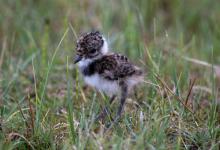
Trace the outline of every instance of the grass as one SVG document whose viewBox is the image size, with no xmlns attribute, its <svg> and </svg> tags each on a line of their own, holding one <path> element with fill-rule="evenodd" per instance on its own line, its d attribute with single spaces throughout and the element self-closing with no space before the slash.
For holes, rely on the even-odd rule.
<svg viewBox="0 0 220 150">
<path fill-rule="evenodd" d="M 127 0 L 116 1 L 118 0 L 104 1 L 98 0 L 90 1 L 86 0 L 82 1 L 52 0 L 43 1 L 25 0 L 20 1 L 10 0 L 6 1 L 0 0 L 0 117 L 0 149 L 141 149 L 220 149 L 220 96 L 219 92 L 220 86 L 220 25 L 220 3 L 216 0 L 187 0 L 183 1 L 171 0 L 164 1 L 154 0 L 141 0 L 137 1 Z M 98 93 L 93 89 L 85 86 L 77 68 L 73 64 L 72 60 L 74 53 L 76 37 L 81 33 L 93 29 L 99 29 L 107 38 L 113 51 L 127 55 L 133 62 L 145 70 L 146 74 L 145 81 L 136 89 L 138 93 L 127 100 L 125 111 L 119 123 L 107 133 L 103 133 L 103 125 L 95 122 L 94 118 L 105 104 L 107 104 L 108 98 L 102 93 Z M 114 115 L 117 108 L 117 103 L 113 103 L 111 111 Z"/>
</svg>

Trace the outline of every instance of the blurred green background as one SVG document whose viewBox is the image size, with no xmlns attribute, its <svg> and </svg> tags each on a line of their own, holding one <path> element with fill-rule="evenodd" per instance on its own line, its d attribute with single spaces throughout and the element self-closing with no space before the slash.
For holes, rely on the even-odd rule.
<svg viewBox="0 0 220 150">
<path fill-rule="evenodd" d="M 219 105 L 220 70 L 218 66 L 220 62 L 220 0 L 105 0 L 0 0 L 0 107 L 1 111 L 0 128 L 0 149 L 68 149 L 72 148 L 81 149 L 89 148 L 120 149 L 142 149 L 219 149 L 219 111 L 217 111 L 217 104 Z M 101 134 L 94 134 L 97 124 L 91 124 L 91 116 L 96 115 L 101 104 L 96 100 L 104 98 L 93 91 L 85 92 L 82 87 L 83 83 L 77 70 L 72 63 L 72 59 L 75 53 L 75 46 L 76 36 L 94 29 L 99 30 L 106 36 L 112 50 L 126 55 L 148 73 L 145 79 L 157 85 L 161 85 L 154 77 L 154 73 L 158 74 L 166 81 L 168 86 L 179 96 L 186 97 L 188 93 L 190 79 L 195 78 L 198 92 L 193 92 L 189 102 L 194 114 L 190 114 L 173 96 L 163 97 L 154 87 L 147 85 L 142 86 L 138 98 L 132 98 L 142 107 L 136 111 L 126 111 L 121 126 L 117 127 L 106 137 Z M 139 122 L 141 113 L 145 119 Z M 62 123 L 65 127 L 56 127 Z M 62 110 L 61 116 L 56 114 Z M 212 70 L 212 64 L 217 66 Z M 128 117 L 133 116 L 133 121 Z M 176 132 L 176 128 L 181 129 Z"/>
<path fill-rule="evenodd" d="M 220 29 L 219 25 L 220 19 L 220 3 L 216 0 L 183 0 L 145 0 L 147 1 L 140 0 L 136 1 L 126 0 L 117 1 L 113 0 L 107 1 L 96 0 L 86 1 L 49 0 L 45 1 L 21 0 L 17 1 L 13 0 L 9 0 L 5 1 L 1 0 L 0 27 L 0 37 L 2 42 L 7 37 L 7 43 L 14 42 L 6 45 L 11 45 L 13 46 L 10 50 L 16 53 L 14 47 L 16 47 L 16 51 L 24 53 L 32 51 L 31 43 L 35 40 L 36 48 L 43 49 L 48 45 L 52 48 L 55 43 L 71 23 L 78 34 L 93 29 L 100 29 L 105 35 L 109 37 L 113 48 L 118 49 L 128 49 L 129 53 L 134 53 L 141 48 L 141 42 L 147 44 L 152 42 L 159 43 L 156 39 L 166 39 L 166 34 L 173 43 L 178 43 L 181 39 L 183 46 L 194 40 L 195 44 L 198 47 L 192 52 L 188 52 L 205 58 L 210 54 L 212 48 L 215 55 L 215 59 L 219 64 L 219 47 Z M 70 37 L 69 41 L 74 41 L 74 37 Z M 41 40 L 42 38 L 46 38 L 44 41 L 45 45 Z M 1 42 L 1 47 L 3 43 Z"/>
</svg>

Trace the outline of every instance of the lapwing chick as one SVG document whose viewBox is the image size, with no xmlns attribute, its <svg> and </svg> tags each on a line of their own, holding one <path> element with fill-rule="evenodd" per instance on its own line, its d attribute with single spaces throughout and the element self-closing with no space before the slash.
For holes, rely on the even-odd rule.
<svg viewBox="0 0 220 150">
<path fill-rule="evenodd" d="M 92 87 L 96 88 L 99 91 L 103 92 L 110 97 L 110 104 L 113 102 L 116 96 L 119 96 L 120 102 L 115 118 L 113 118 L 115 123 L 119 119 L 122 113 L 126 99 L 134 86 L 143 81 L 143 73 L 141 69 L 130 62 L 127 57 L 120 54 L 114 53 L 109 52 L 108 44 L 106 40 L 102 34 L 98 31 L 92 31 L 94 32 L 89 32 L 81 35 L 77 41 L 76 46 L 76 54 L 74 62 L 75 64 L 77 63 L 80 71 L 84 79 L 85 83 Z M 107 106 L 102 111 L 97 117 L 96 120 L 104 119 L 107 114 Z"/>
</svg>

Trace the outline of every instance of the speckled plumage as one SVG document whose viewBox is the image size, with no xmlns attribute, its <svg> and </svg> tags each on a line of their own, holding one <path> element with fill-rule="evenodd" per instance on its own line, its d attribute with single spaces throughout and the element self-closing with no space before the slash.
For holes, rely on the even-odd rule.
<svg viewBox="0 0 220 150">
<path fill-rule="evenodd" d="M 122 80 L 136 75 L 137 76 L 141 75 L 142 73 L 142 71 L 137 67 L 132 64 L 128 59 L 128 58 L 122 55 L 113 53 L 111 54 L 105 55 L 102 57 L 93 61 L 86 67 L 82 69 L 82 73 L 86 76 L 89 76 L 95 73 L 97 73 L 104 78 L 108 80 Z"/>
<path fill-rule="evenodd" d="M 103 45 L 104 41 L 100 33 L 96 31 L 95 32 L 85 33 L 82 35 L 80 37 L 77 42 L 77 47 L 76 45 L 77 54 L 79 55 L 83 55 L 87 57 L 85 58 L 90 58 L 95 56 L 91 55 L 94 50 L 100 50 Z"/>
<path fill-rule="evenodd" d="M 120 107 L 118 111 L 118 116 L 120 116 L 124 103 L 129 91 L 133 86 L 142 81 L 143 77 L 143 74 L 140 68 L 139 68 L 130 62 L 127 57 L 120 54 L 114 53 L 108 53 L 108 45 L 104 37 L 97 31 L 93 31 L 95 32 L 90 32 L 82 35 L 77 42 L 76 50 L 77 56 L 74 63 L 77 63 L 86 83 L 93 87 L 94 87 L 98 90 L 105 92 L 108 96 L 114 97 L 120 93 L 121 95 Z"/>
</svg>

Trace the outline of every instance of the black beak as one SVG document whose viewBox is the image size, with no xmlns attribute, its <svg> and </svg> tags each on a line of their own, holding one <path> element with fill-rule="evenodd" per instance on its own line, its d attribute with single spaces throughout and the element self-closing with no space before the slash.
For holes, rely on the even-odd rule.
<svg viewBox="0 0 220 150">
<path fill-rule="evenodd" d="M 74 59 L 74 64 L 78 63 L 82 58 L 81 56 L 77 55 L 76 55 Z"/>
</svg>

